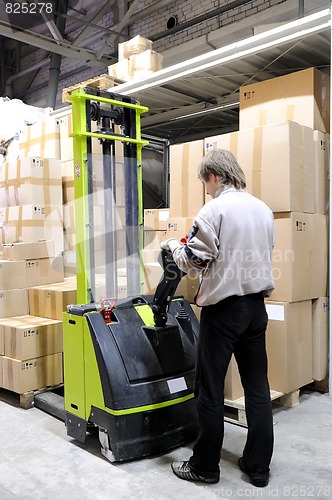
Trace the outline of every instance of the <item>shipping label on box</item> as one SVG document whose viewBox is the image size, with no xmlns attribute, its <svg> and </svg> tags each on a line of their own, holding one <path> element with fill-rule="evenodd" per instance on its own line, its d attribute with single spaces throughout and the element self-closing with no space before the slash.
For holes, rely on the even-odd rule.
<svg viewBox="0 0 332 500">
<path fill-rule="evenodd" d="M 27 315 L 23 316 L 3 319 L 0 319 L 0 333 L 4 338 L 4 354 L 8 357 L 21 360 L 24 360 L 51 354 L 58 353 L 63 351 L 63 346 L 62 321 L 54 320 Z"/>
<path fill-rule="evenodd" d="M 51 205 L 62 204 L 61 160 L 46 159 L 34 157 L 32 158 L 26 158 L 15 161 L 4 163 L 0 166 L 0 206 L 13 206 L 30 204 L 32 201 L 37 204 L 44 205 Z"/>
<path fill-rule="evenodd" d="M 63 357 L 62 353 L 59 353 L 22 361 L 6 357 L 3 357 L 3 387 L 14 392 L 21 394 L 26 392 L 43 388 L 63 383 Z"/>
<path fill-rule="evenodd" d="M 277 391 L 286 394 L 302 387 L 312 381 L 312 311 L 311 300 L 292 303 L 282 302 L 266 303 L 266 309 L 269 318 L 266 337 L 268 361 L 268 376 L 271 390 Z"/>
<path fill-rule="evenodd" d="M 60 159 L 60 126 L 59 121 L 49 116 L 47 119 L 29 126 L 20 134 L 19 143 L 19 152 L 20 158 L 33 157 L 39 156 L 38 157 L 54 159 Z"/>
</svg>

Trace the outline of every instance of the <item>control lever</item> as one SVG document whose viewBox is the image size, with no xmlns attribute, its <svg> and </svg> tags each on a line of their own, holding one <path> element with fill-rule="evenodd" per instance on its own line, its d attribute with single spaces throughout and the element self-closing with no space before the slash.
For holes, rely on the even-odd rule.
<svg viewBox="0 0 332 500">
<path fill-rule="evenodd" d="M 167 313 L 169 309 L 170 303 L 174 295 L 179 282 L 186 273 L 179 269 L 175 262 L 171 251 L 165 250 L 161 250 L 157 260 L 164 270 L 164 273 L 156 289 L 156 290 L 151 307 L 154 317 L 154 322 L 156 327 L 164 327 L 167 322 Z"/>
</svg>

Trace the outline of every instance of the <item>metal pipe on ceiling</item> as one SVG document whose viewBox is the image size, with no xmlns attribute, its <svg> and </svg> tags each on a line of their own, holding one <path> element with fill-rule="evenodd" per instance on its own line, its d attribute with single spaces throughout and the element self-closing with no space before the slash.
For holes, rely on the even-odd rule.
<svg viewBox="0 0 332 500">
<path fill-rule="evenodd" d="M 299 0 L 299 18 L 303 18 L 304 16 L 304 0 Z"/>
<path fill-rule="evenodd" d="M 160 39 L 196 25 L 208 20 L 212 18 L 234 9 L 243 5 L 251 2 L 251 0 L 236 0 L 226 5 L 221 7 L 220 7 L 212 11 L 207 12 L 199 16 L 197 16 L 190 20 L 183 23 L 179 24 L 173 28 L 153 36 L 149 37 L 152 41 L 156 41 Z"/>
<path fill-rule="evenodd" d="M 8 77 L 5 83 L 4 90 L 4 95 L 9 96 L 7 97 L 12 98 L 13 94 L 12 84 L 16 79 L 27 75 L 32 72 L 40 69 L 45 66 L 49 65 L 49 59 L 47 56 L 47 58 L 23 70 Z M 46 86 L 46 84 L 43 85 Z"/>
</svg>

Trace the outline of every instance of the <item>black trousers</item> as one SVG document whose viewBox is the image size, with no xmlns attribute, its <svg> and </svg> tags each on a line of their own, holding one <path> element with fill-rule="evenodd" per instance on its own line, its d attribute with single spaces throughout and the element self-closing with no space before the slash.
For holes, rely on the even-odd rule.
<svg viewBox="0 0 332 500">
<path fill-rule="evenodd" d="M 248 428 L 247 439 L 243 452 L 243 459 L 248 471 L 263 476 L 268 473 L 273 450 L 273 431 L 272 406 L 267 375 L 267 361 L 265 337 L 267 318 L 263 295 L 259 294 L 229 297 L 212 306 L 203 307 L 201 313 L 199 342 L 197 348 L 195 394 L 198 412 L 198 437 L 193 449 L 193 454 L 189 461 L 190 466 L 199 473 L 219 472 L 219 464 L 224 435 L 224 382 L 228 366 L 233 352 L 237 362 L 245 396 L 245 405 Z"/>
</svg>

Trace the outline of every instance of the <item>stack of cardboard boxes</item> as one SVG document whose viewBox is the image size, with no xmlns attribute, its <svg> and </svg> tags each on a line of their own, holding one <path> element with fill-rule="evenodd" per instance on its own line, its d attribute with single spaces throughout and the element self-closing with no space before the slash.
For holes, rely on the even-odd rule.
<svg viewBox="0 0 332 500">
<path fill-rule="evenodd" d="M 138 35 L 131 39 L 118 45 L 118 62 L 109 66 L 108 69 L 109 75 L 119 82 L 137 81 L 141 81 L 154 72 L 162 69 L 163 55 L 153 50 L 152 45 L 152 41 Z"/>
<path fill-rule="evenodd" d="M 285 394 L 298 389 L 314 380 L 322 380 L 328 376 L 328 304 L 327 293 L 328 225 L 327 216 L 328 202 L 329 138 L 329 78 L 314 68 L 243 87 L 240 93 L 240 128 L 238 132 L 211 137 L 204 140 L 171 146 L 170 161 L 170 217 L 164 224 L 167 229 L 158 239 L 174 236 L 181 238 L 190 230 L 193 218 L 206 200 L 201 182 L 197 180 L 197 168 L 200 158 L 213 147 L 231 150 L 245 172 L 248 191 L 264 201 L 275 214 L 276 243 L 273 253 L 273 271 L 276 289 L 266 302 L 269 321 L 267 336 L 267 345 L 269 360 L 269 376 L 271 389 Z M 231 400 L 237 399 L 243 395 L 236 364 L 233 358 L 226 378 L 225 397 Z"/>
<path fill-rule="evenodd" d="M 0 165 L 0 211 L 1 233 L 0 288 L 1 305 L 0 310 L 0 373 L 1 387 L 20 393 L 63 382 L 62 359 L 62 319 L 46 319 L 43 315 L 34 313 L 29 300 L 30 290 L 37 286 L 64 282 L 63 247 L 62 183 L 61 173 L 59 125 L 56 120 L 49 118 L 45 121 L 28 127 L 19 138 L 19 158 Z"/>
</svg>

